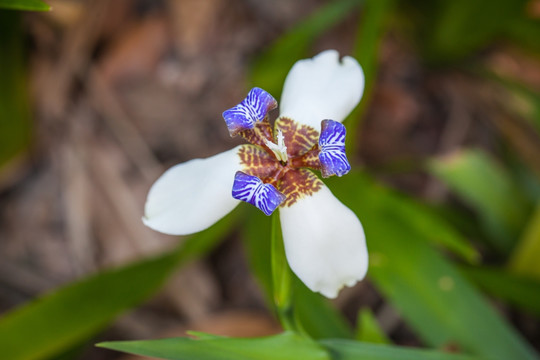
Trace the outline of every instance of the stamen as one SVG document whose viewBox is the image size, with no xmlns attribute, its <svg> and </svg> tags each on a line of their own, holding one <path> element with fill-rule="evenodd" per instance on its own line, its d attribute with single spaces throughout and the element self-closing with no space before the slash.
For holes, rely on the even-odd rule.
<svg viewBox="0 0 540 360">
<path fill-rule="evenodd" d="M 232 195 L 235 199 L 247 202 L 255 206 L 267 215 L 271 215 L 274 211 L 287 197 L 281 193 L 272 185 L 267 183 L 263 183 L 258 177 L 249 175 L 239 171 L 236 172 L 232 190 Z"/>
<path fill-rule="evenodd" d="M 239 104 L 225 111 L 222 115 L 227 125 L 231 136 L 235 136 L 242 131 L 253 129 L 256 123 L 264 120 L 266 117 L 269 111 L 277 107 L 277 101 L 267 92 L 259 88 L 252 88 L 245 99 Z"/>
<path fill-rule="evenodd" d="M 319 139 L 319 144 L 320 152 L 318 156 L 321 166 L 321 171 L 324 178 L 334 175 L 341 176 L 349 172 L 351 168 L 345 153 L 345 140 L 346 130 L 344 125 L 336 121 L 327 119 L 322 121 L 321 126 L 321 135 Z"/>
<path fill-rule="evenodd" d="M 287 163 L 288 159 L 287 150 L 287 148 L 284 142 L 284 138 L 283 134 L 281 130 L 278 130 L 277 136 L 277 144 L 274 143 L 268 140 L 264 140 L 267 146 L 275 155 L 278 160 L 284 163 Z"/>
</svg>

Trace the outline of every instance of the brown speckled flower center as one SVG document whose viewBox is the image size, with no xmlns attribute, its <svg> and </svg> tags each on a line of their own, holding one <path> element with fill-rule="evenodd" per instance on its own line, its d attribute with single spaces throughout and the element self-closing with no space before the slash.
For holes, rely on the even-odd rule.
<svg viewBox="0 0 540 360">
<path fill-rule="evenodd" d="M 319 131 L 309 126 L 300 124 L 288 118 L 279 117 L 276 121 L 274 134 L 281 130 L 287 150 L 288 159 L 286 163 L 279 161 L 273 151 L 266 146 L 265 140 L 275 142 L 271 127 L 266 120 L 257 124 L 254 129 L 242 132 L 241 136 L 251 143 L 240 148 L 239 153 L 243 172 L 259 178 L 265 183 L 270 183 L 286 196 L 286 200 L 280 206 L 290 206 L 302 197 L 311 195 L 319 190 L 323 185 L 322 181 L 308 169 L 321 169 L 318 157 L 319 150 L 318 145 Z"/>
</svg>

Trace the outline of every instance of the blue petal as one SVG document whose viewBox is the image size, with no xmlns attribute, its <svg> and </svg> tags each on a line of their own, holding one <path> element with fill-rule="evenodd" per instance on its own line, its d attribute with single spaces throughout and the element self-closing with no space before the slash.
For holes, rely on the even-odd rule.
<svg viewBox="0 0 540 360">
<path fill-rule="evenodd" d="M 271 215 L 276 208 L 287 198 L 272 185 L 263 183 L 259 178 L 238 171 L 235 175 L 232 191 L 232 195 L 235 199 L 247 202 L 255 206 L 267 215 Z"/>
<path fill-rule="evenodd" d="M 351 168 L 346 156 L 345 149 L 345 140 L 346 130 L 344 125 L 334 120 L 323 120 L 321 124 L 321 135 L 319 139 L 319 149 L 320 147 L 319 159 L 321 167 L 322 176 L 326 178 L 333 175 L 342 176 L 349 172 Z"/>
<path fill-rule="evenodd" d="M 239 104 L 230 109 L 226 110 L 223 115 L 231 136 L 235 136 L 239 132 L 253 128 L 256 122 L 262 121 L 267 115 L 269 111 L 277 107 L 277 101 L 267 92 L 259 88 L 252 88 L 245 99 Z"/>
</svg>

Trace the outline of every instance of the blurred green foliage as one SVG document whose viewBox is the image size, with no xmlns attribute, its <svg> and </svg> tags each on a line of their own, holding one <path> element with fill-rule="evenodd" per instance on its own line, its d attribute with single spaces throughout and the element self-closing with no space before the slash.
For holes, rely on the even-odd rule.
<svg viewBox="0 0 540 360">
<path fill-rule="evenodd" d="M 432 248 L 428 239 L 428 234 L 413 226 L 410 220 L 411 214 L 393 206 L 395 193 L 376 184 L 366 174 L 350 173 L 345 177 L 327 181 L 333 192 L 362 219 L 370 254 L 370 268 L 368 274 L 387 299 L 393 303 L 407 321 L 428 345 L 438 348 L 457 346 L 460 350 L 490 359 L 538 359 L 534 352 L 515 330 L 500 317 L 467 279 L 464 278 L 454 264 Z"/>
<path fill-rule="evenodd" d="M 3 359 L 22 360 L 46 359 L 70 350 L 97 333 L 122 312 L 137 305 L 156 291 L 171 272 L 184 263 L 205 253 L 215 246 L 236 222 L 237 212 L 233 212 L 213 227 L 190 238 L 171 252 L 155 258 L 144 260 L 116 269 L 105 271 L 65 286 L 30 303 L 3 315 L 0 319 L 0 347 Z"/>
<path fill-rule="evenodd" d="M 0 70 L 0 115 L 0 169 L 26 150 L 30 144 L 31 136 L 31 123 L 30 118 L 31 114 L 28 96 L 27 76 L 24 49 L 24 41 L 19 13 L 11 11 L 0 10 Z"/>
<path fill-rule="evenodd" d="M 445 183 L 452 190 L 473 208 L 481 219 L 484 227 L 493 241 L 492 245 L 502 253 L 507 253 L 513 248 L 525 224 L 532 205 L 522 190 L 505 168 L 498 164 L 485 153 L 480 151 L 467 150 L 442 159 L 432 160 L 429 167 L 433 174 Z"/>
<path fill-rule="evenodd" d="M 517 25 L 529 22 L 526 12 L 527 0 L 500 0 L 496 1 L 486 0 L 441 0 L 435 1 L 413 0 L 402 2 L 407 17 L 415 34 L 415 40 L 425 60 L 433 64 L 440 64 L 449 65 L 468 57 L 473 56 L 479 51 L 490 45 L 496 40 L 513 35 Z"/>
<path fill-rule="evenodd" d="M 44 2 L 40 0 L 0 0 L 0 8 L 12 9 L 15 10 L 38 11 L 49 11 L 51 7 Z"/>
</svg>

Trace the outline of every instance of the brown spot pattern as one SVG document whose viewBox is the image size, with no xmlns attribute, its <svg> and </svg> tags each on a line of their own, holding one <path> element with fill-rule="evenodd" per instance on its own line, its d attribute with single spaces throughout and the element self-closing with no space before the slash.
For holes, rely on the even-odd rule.
<svg viewBox="0 0 540 360">
<path fill-rule="evenodd" d="M 289 207 L 305 196 L 309 196 L 321 189 L 324 184 L 317 176 L 307 169 L 291 169 L 282 177 L 281 182 L 278 188 L 279 191 L 286 195 L 286 200 L 280 205 L 284 207 Z"/>
<path fill-rule="evenodd" d="M 245 139 L 248 142 L 254 145 L 257 145 L 262 147 L 266 147 L 264 140 L 265 139 L 273 142 L 272 129 L 266 117 L 262 122 L 256 123 L 254 129 L 245 130 L 239 133 L 241 137 Z"/>
<path fill-rule="evenodd" d="M 240 162 L 242 167 L 242 171 L 249 175 L 256 176 L 263 180 L 274 175 L 274 174 L 280 170 L 281 166 L 277 161 L 264 150 L 258 146 L 250 145 L 243 145 L 239 151 Z"/>
<path fill-rule="evenodd" d="M 318 144 L 319 132 L 310 126 L 300 124 L 288 118 L 281 117 L 276 120 L 275 126 L 276 134 L 278 129 L 282 131 L 284 137 L 284 141 L 287 147 L 287 150 L 289 157 L 298 157 L 303 155 L 310 150 L 316 145 Z"/>
</svg>

